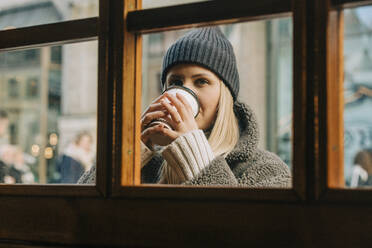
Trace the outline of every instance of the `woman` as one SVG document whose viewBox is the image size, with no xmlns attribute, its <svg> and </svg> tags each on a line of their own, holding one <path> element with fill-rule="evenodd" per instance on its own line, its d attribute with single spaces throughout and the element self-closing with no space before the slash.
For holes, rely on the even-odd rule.
<svg viewBox="0 0 372 248">
<path fill-rule="evenodd" d="M 194 118 L 190 107 L 185 98 L 178 94 L 175 96 L 165 93 L 153 102 L 144 113 L 141 120 L 141 147 L 142 183 L 156 183 L 198 185 L 217 185 L 263 187 L 291 187 L 291 177 L 288 167 L 276 155 L 258 148 L 258 136 L 257 123 L 251 110 L 244 104 L 237 101 L 239 89 L 239 79 L 234 52 L 230 43 L 219 29 L 215 27 L 209 27 L 191 31 L 174 43 L 168 50 L 164 58 L 161 81 L 164 89 L 170 86 L 179 85 L 189 88 L 196 94 L 200 103 L 200 113 Z M 162 117 L 172 126 L 173 130 L 167 128 L 162 124 L 148 126 L 151 121 Z M 84 175 L 80 183 L 90 183 L 94 182 L 91 175 Z M 160 140 L 154 137 L 164 137 Z"/>
</svg>

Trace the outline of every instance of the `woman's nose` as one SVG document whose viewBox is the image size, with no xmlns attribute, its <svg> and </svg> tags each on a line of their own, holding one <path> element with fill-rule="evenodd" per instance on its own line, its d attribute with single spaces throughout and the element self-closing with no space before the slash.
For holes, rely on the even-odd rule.
<svg viewBox="0 0 372 248">
<path fill-rule="evenodd" d="M 192 80 L 186 80 L 183 85 L 184 87 L 188 88 L 196 93 L 195 90 L 194 84 L 193 84 Z"/>
</svg>

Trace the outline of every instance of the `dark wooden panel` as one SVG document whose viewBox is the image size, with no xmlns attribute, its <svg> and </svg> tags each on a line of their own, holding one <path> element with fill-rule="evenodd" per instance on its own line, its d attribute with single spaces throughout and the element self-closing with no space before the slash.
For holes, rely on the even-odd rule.
<svg viewBox="0 0 372 248">
<path fill-rule="evenodd" d="M 327 45 L 326 41 L 327 33 L 327 20 L 330 0 L 306 0 L 306 52 L 307 50 L 306 63 L 307 97 L 309 102 L 307 110 L 309 116 L 306 129 L 308 133 L 308 137 L 311 144 L 309 145 L 307 161 L 307 172 L 308 200 L 318 199 L 322 193 L 326 190 L 327 156 L 327 115 L 326 111 L 327 107 L 326 103 L 327 73 L 327 62 Z"/>
<path fill-rule="evenodd" d="M 312 119 L 312 113 L 307 109 L 312 107 L 312 99 L 307 97 L 308 92 L 307 87 L 307 49 L 306 16 L 306 4 L 302 1 L 298 1 L 293 1 L 293 95 L 293 166 L 293 186 L 296 192 L 300 195 L 302 199 L 306 199 L 306 186 L 307 182 L 306 177 L 306 170 L 311 162 L 312 161 L 307 158 L 313 154 L 312 137 L 312 131 L 308 129 L 311 125 Z"/>
<path fill-rule="evenodd" d="M 28 197 L 37 196 L 99 196 L 101 191 L 97 189 L 95 185 L 83 185 L 85 186 L 77 185 L 58 184 L 48 185 L 35 185 L 37 184 L 30 185 L 26 185 L 18 184 L 14 185 L 4 184 L 0 184 L 0 196 L 11 195 L 24 196 Z"/>
<path fill-rule="evenodd" d="M 316 172 L 319 154 L 318 149 L 318 131 L 317 108 L 318 100 L 317 91 L 319 82 L 317 74 L 316 54 L 318 38 L 315 33 L 315 26 L 319 23 L 315 0 L 295 0 L 293 3 L 294 29 L 294 46 L 293 67 L 294 73 L 293 77 L 294 83 L 294 95 L 293 93 L 294 109 L 294 174 L 295 178 L 294 187 L 302 197 L 308 201 L 313 201 L 316 197 L 316 191 L 317 183 Z"/>
<path fill-rule="evenodd" d="M 364 6 L 368 5 L 372 5 L 372 1 L 370 0 L 332 0 L 332 3 L 333 7 L 338 8 L 348 8 Z"/>
<path fill-rule="evenodd" d="M 287 16 L 291 13 L 291 0 L 265 0 L 255 1 L 237 0 L 235 1 L 210 1 L 167 7 L 134 11 L 129 12 L 127 18 L 127 27 L 130 32 L 138 32 L 142 33 L 192 27 L 206 25 L 247 21 Z"/>
<path fill-rule="evenodd" d="M 258 189 L 253 188 L 235 187 L 203 186 L 205 187 L 174 185 L 165 185 L 143 184 L 141 186 L 123 187 L 119 188 L 113 196 L 116 197 L 122 197 L 134 199 L 138 198 L 145 199 L 172 199 L 174 200 L 179 199 L 183 200 L 188 199 L 192 200 L 193 199 L 198 200 L 202 199 L 217 200 L 243 200 L 266 201 L 295 202 L 300 201 L 301 197 L 295 193 L 294 189 L 274 189 L 262 188 Z"/>
<path fill-rule="evenodd" d="M 110 39 L 110 35 L 113 31 L 111 26 L 110 17 L 110 5 L 108 1 L 100 1 L 99 7 L 98 32 L 98 81 L 97 122 L 97 178 L 96 182 L 97 188 L 104 196 L 107 196 L 109 191 L 111 174 L 111 166 L 113 159 L 113 147 L 114 137 L 113 139 L 115 113 L 113 108 L 114 104 L 114 83 L 112 79 L 112 62 L 110 59 L 113 53 L 112 44 L 112 39 Z"/>
<path fill-rule="evenodd" d="M 31 242 L 44 242 L 57 245 L 64 245 L 73 244 L 103 246 L 108 247 L 116 245 L 132 247 L 222 247 L 315 247 L 368 247 L 372 240 L 370 233 L 372 226 L 371 206 L 319 204 L 313 205 L 271 203 L 267 204 L 247 202 L 194 200 L 190 201 L 150 200 L 101 199 L 55 198 L 38 198 L 22 200 L 10 197 L 3 197 L 0 206 L 0 239 L 15 240 Z"/>
<path fill-rule="evenodd" d="M 115 115 L 113 121 L 113 134 L 112 165 L 110 169 L 111 173 L 111 178 L 110 182 L 111 192 L 116 192 L 116 187 L 121 186 L 122 143 L 123 107 L 123 98 L 122 94 L 123 88 L 123 49 L 124 39 L 123 35 L 124 9 L 124 1 L 110 1 L 110 25 L 111 29 L 110 34 L 111 46 L 112 52 L 109 59 L 111 61 L 110 66 L 110 71 L 112 78 L 114 90 L 114 96 L 113 107 Z"/>
<path fill-rule="evenodd" d="M 328 189 L 323 195 L 321 199 L 321 201 L 328 202 L 334 202 L 340 204 L 371 204 L 372 202 L 372 187 L 364 187 L 360 188 L 350 188 Z"/>
<path fill-rule="evenodd" d="M 58 23 L 41 25 L 8 30 L 0 31 L 0 51 L 5 51 L 17 49 L 38 47 L 43 46 L 65 43 L 87 41 L 96 39 L 98 35 L 98 17 L 62 22 Z"/>
<path fill-rule="evenodd" d="M 47 243 L 41 242 L 29 242 L 10 240 L 0 240 L 0 248 L 68 248 L 66 247 L 71 248 L 77 247 L 81 248 L 83 246 L 65 245 L 52 245 Z"/>
</svg>

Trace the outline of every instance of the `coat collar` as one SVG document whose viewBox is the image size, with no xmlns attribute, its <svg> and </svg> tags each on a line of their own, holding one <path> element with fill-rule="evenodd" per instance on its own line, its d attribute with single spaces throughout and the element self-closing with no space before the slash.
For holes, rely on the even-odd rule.
<svg viewBox="0 0 372 248">
<path fill-rule="evenodd" d="M 241 102 L 236 101 L 234 105 L 234 112 L 238 120 L 240 131 L 240 136 L 238 141 L 234 149 L 226 156 L 226 160 L 230 166 L 235 164 L 238 162 L 244 162 L 253 158 L 254 154 L 257 149 L 259 138 L 259 133 L 257 120 L 255 115 L 250 107 L 245 104 Z"/>
</svg>

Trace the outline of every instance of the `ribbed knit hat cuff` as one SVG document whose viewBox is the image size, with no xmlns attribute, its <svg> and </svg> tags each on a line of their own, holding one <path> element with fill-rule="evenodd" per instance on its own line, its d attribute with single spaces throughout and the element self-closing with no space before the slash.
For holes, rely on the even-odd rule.
<svg viewBox="0 0 372 248">
<path fill-rule="evenodd" d="M 178 64 L 194 64 L 199 65 L 215 73 L 224 83 L 228 87 L 234 100 L 236 100 L 239 90 L 239 79 L 234 52 L 231 44 L 218 27 L 206 27 L 208 28 L 195 29 L 185 35 L 176 41 L 167 51 L 164 57 L 163 61 L 161 81 L 164 87 L 167 74 L 172 67 Z"/>
</svg>

